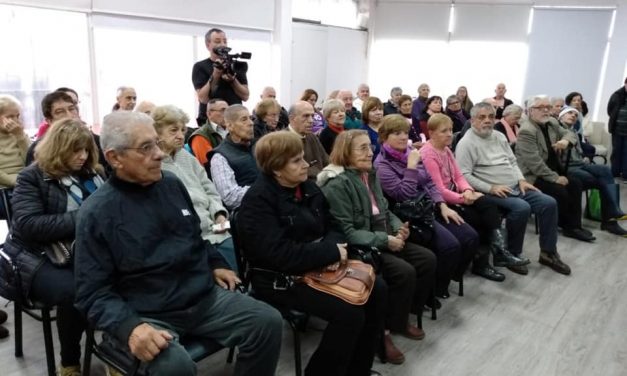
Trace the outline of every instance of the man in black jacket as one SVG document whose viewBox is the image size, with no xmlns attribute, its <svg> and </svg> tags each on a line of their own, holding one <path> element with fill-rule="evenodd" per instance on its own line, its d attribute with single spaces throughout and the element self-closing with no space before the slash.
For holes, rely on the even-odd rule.
<svg viewBox="0 0 627 376">
<path fill-rule="evenodd" d="M 225 346 L 238 346 L 239 352 L 234 374 L 239 375 L 274 375 L 280 347 L 282 322 L 280 314 L 273 308 L 250 297 L 232 292 L 239 280 L 219 253 L 201 237 L 200 222 L 185 186 L 172 174 L 160 172 L 163 156 L 151 118 L 142 113 L 116 112 L 104 118 L 101 139 L 105 154 L 114 171 L 113 176 L 82 205 L 77 221 L 75 273 L 77 291 L 76 305 L 96 327 L 110 333 L 136 357 L 147 364 L 148 374 L 171 375 L 195 375 L 195 365 L 177 338 L 187 336 L 210 338 Z"/>
<path fill-rule="evenodd" d="M 612 172 L 615 177 L 621 177 L 627 181 L 627 79 L 625 77 L 624 86 L 615 91 L 610 98 L 607 108 L 607 112 L 609 117 L 608 129 L 612 136 L 612 149 L 611 160 Z"/>
</svg>

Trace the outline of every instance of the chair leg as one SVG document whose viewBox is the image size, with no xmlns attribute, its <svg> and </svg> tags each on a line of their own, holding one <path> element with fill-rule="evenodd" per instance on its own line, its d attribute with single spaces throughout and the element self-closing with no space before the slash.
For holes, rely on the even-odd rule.
<svg viewBox="0 0 627 376">
<path fill-rule="evenodd" d="M 289 323 L 292 329 L 293 335 L 293 341 L 295 365 L 295 376 L 302 376 L 301 350 L 300 335 L 297 326 L 293 322 L 289 321 Z"/>
<path fill-rule="evenodd" d="M 50 308 L 45 308 L 40 311 L 42 311 L 42 322 L 44 334 L 44 340 L 46 356 L 48 371 L 49 376 L 56 376 L 55 361 L 54 352 L 51 323 Z"/>
<path fill-rule="evenodd" d="M 458 295 L 461 297 L 465 296 L 464 295 L 464 291 L 463 276 L 463 272 L 460 276 L 458 288 Z"/>
<path fill-rule="evenodd" d="M 14 301 L 14 319 L 15 353 L 15 357 L 23 357 L 22 332 L 22 310 L 21 305 L 18 301 Z"/>
<path fill-rule="evenodd" d="M 86 337 L 84 354 L 83 367 L 83 376 L 90 376 L 91 368 L 92 348 L 94 344 L 94 331 L 89 326 L 86 331 Z"/>
<path fill-rule="evenodd" d="M 537 214 L 534 214 L 535 226 L 535 234 L 538 235 L 539 233 L 539 222 Z"/>
<path fill-rule="evenodd" d="M 233 363 L 235 347 L 231 347 L 229 350 L 229 352 L 227 358 L 227 363 L 229 363 L 229 364 Z"/>
<path fill-rule="evenodd" d="M 436 300 L 435 294 L 433 294 L 432 297 L 431 318 L 432 320 L 436 320 L 437 318 Z"/>
</svg>

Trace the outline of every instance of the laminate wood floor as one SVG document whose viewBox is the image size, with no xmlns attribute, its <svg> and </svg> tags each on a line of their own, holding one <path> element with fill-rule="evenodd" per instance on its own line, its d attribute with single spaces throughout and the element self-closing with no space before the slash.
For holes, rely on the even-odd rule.
<svg viewBox="0 0 627 376">
<path fill-rule="evenodd" d="M 436 321 L 431 321 L 426 313 L 423 318 L 426 337 L 423 341 L 412 341 L 399 336 L 394 337 L 395 344 L 405 353 L 406 361 L 403 365 L 382 364 L 376 361 L 373 368 L 386 375 L 402 376 L 427 375 L 473 376 L 509 375 L 514 376 L 586 375 L 621 376 L 627 374 L 627 240 L 601 231 L 597 222 L 584 220 L 584 226 L 594 232 L 597 238 L 596 242 L 589 244 L 560 236 L 558 247 L 563 259 L 572 267 L 572 276 L 562 276 L 538 264 L 538 240 L 531 221 L 527 227 L 524 255 L 532 259 L 528 276 L 517 275 L 505 270 L 508 279 L 502 283 L 491 282 L 467 273 L 465 277 L 465 297 L 456 296 L 456 285 L 451 286 L 452 297 L 444 301 Z M 6 325 L 11 331 L 11 337 L 0 341 L 0 376 L 44 375 L 46 371 L 42 329 L 40 323 L 24 316 L 24 358 L 18 359 L 13 356 L 13 306 L 0 298 L 0 306 L 10 314 Z M 199 375 L 232 375 L 232 366 L 226 364 L 226 350 L 200 363 Z M 292 334 L 286 325 L 277 375 L 293 375 Z M 303 355 L 304 365 L 318 343 L 323 323 L 314 321 L 303 337 Z M 102 363 L 94 362 L 92 375 L 105 375 Z M 627 189 L 622 185 L 622 202 L 627 204 Z M 6 226 L 3 221 L 0 225 L 0 237 L 6 235 Z M 59 348 L 54 328 L 57 359 Z"/>
</svg>

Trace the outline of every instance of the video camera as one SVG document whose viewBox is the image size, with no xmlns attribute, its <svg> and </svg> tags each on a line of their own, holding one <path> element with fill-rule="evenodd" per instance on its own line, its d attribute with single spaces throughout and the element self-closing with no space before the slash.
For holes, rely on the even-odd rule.
<svg viewBox="0 0 627 376">
<path fill-rule="evenodd" d="M 215 68 L 222 70 L 225 73 L 229 75 L 235 75 L 235 71 L 246 71 L 248 66 L 246 62 L 240 61 L 237 59 L 250 59 L 252 55 L 250 52 L 243 52 L 236 54 L 229 54 L 231 48 L 225 46 L 222 46 L 214 48 L 213 52 L 218 55 L 222 62 L 217 61 L 213 63 Z"/>
</svg>

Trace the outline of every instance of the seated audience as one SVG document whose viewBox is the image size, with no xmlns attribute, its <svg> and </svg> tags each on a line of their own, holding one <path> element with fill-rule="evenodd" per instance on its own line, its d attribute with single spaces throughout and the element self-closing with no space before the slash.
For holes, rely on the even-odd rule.
<svg viewBox="0 0 627 376">
<path fill-rule="evenodd" d="M 245 106 L 236 104 L 227 108 L 224 117 L 229 133 L 222 143 L 217 147 L 209 152 L 208 159 L 205 169 L 209 171 L 210 175 L 223 202 L 229 210 L 233 210 L 240 206 L 241 200 L 248 189 L 257 178 L 258 170 L 252 153 L 253 125 L 249 112 Z"/>
<path fill-rule="evenodd" d="M 502 118 L 503 112 L 505 108 L 513 103 L 513 101 L 505 97 L 505 93 L 508 92 L 504 83 L 498 83 L 495 90 L 495 95 L 492 99 L 496 110 L 496 118 L 497 120 Z"/>
<path fill-rule="evenodd" d="M 306 101 L 310 103 L 314 109 L 312 133 L 318 135 L 325 126 L 324 116 L 316 106 L 318 99 L 318 94 L 315 90 L 311 89 L 306 89 L 300 99 L 302 101 Z"/>
<path fill-rule="evenodd" d="M 399 102 L 398 110 L 399 108 L 398 114 L 399 114 L 405 118 L 410 126 L 412 122 L 411 115 L 412 104 L 412 100 L 411 96 L 407 95 L 402 95 L 399 99 L 398 104 Z"/>
<path fill-rule="evenodd" d="M 513 255 L 521 258 L 526 227 L 531 211 L 535 214 L 539 224 L 539 235 L 540 252 L 539 263 L 548 266 L 559 273 L 567 275 L 571 273 L 570 267 L 562 261 L 557 251 L 557 235 L 558 213 L 555 199 L 542 193 L 525 179 L 519 168 L 515 157 L 504 135 L 493 131 L 495 119 L 495 109 L 491 104 L 482 102 L 475 105 L 471 111 L 471 128 L 459 142 L 455 151 L 460 170 L 470 185 L 477 191 L 484 193 L 486 198 L 495 204 L 506 213 L 508 248 Z"/>
<path fill-rule="evenodd" d="M 390 98 L 384 105 L 384 115 L 394 114 L 398 113 L 398 102 L 400 98 L 402 95 L 402 89 L 399 87 L 393 87 L 390 92 Z"/>
<path fill-rule="evenodd" d="M 458 98 L 460 101 L 462 109 L 463 109 L 468 115 L 470 111 L 474 104 L 470 98 L 469 99 L 468 92 L 466 86 L 460 86 L 457 90 L 456 94 Z"/>
<path fill-rule="evenodd" d="M 334 99 L 324 101 L 323 112 L 327 125 L 320 133 L 319 138 L 327 154 L 330 154 L 337 136 L 345 130 L 344 125 L 346 114 L 344 105 L 340 100 Z"/>
<path fill-rule="evenodd" d="M 279 115 L 277 123 L 277 129 L 285 129 L 289 123 L 287 110 L 279 104 Z M 272 99 L 276 100 L 277 95 L 276 94 L 276 90 L 270 86 L 266 86 L 263 90 L 260 96 L 261 100 L 268 99 Z M 255 113 L 252 114 L 255 116 Z"/>
<path fill-rule="evenodd" d="M 482 242 L 489 244 L 494 260 L 494 266 L 505 266 L 517 272 L 525 273 L 526 269 L 524 265 L 529 263 L 528 259 L 521 259 L 511 254 L 508 250 L 505 230 L 502 226 L 502 220 L 498 207 L 487 199 L 483 193 L 475 191 L 468 183 L 462 174 L 452 152 L 449 147 L 453 140 L 452 122 L 442 114 L 434 114 L 428 121 L 431 138 L 423 147 L 420 152 L 424 166 L 444 200 L 452 209 L 457 211 L 461 217 L 477 231 Z M 503 281 L 506 277 L 490 265 L 489 258 L 489 253 L 486 248 L 480 246 L 473 259 L 473 273 L 494 281 Z"/>
<path fill-rule="evenodd" d="M 364 103 L 362 108 L 363 116 L 363 123 L 362 128 L 368 132 L 369 137 L 374 148 L 373 159 L 376 158 L 380 151 L 380 146 L 378 132 L 380 126 L 383 119 L 383 105 L 378 97 L 369 97 Z"/>
<path fill-rule="evenodd" d="M 126 111 L 133 111 L 136 105 L 137 95 L 135 89 L 131 87 L 122 86 L 117 89 L 116 102 L 111 110 L 116 111 L 123 110 Z"/>
<path fill-rule="evenodd" d="M 584 126 L 584 122 L 589 122 L 590 120 L 589 118 L 584 120 L 583 107 L 583 97 L 581 93 L 577 92 L 572 92 L 567 94 L 564 100 L 564 105 L 569 106 L 574 108 L 578 110 L 578 115 L 577 120 L 573 128 L 578 134 L 583 134 Z"/>
<path fill-rule="evenodd" d="M 15 186 L 18 173 L 24 168 L 26 155 L 30 141 L 24 130 L 20 117 L 21 108 L 17 99 L 9 95 L 0 95 L 0 188 L 11 188 Z M 3 202 L 0 199 L 0 219 L 5 219 L 7 218 Z"/>
<path fill-rule="evenodd" d="M 429 140 L 429 133 L 427 123 L 430 116 L 436 113 L 443 113 L 442 102 L 442 98 L 438 96 L 432 96 L 426 100 L 426 105 L 420 117 L 420 131 L 424 134 L 426 139 Z"/>
<path fill-rule="evenodd" d="M 196 375 L 196 365 L 178 339 L 187 336 L 212 339 L 226 347 L 238 346 L 238 358 L 234 371 L 234 375 L 274 375 L 280 349 L 282 322 L 280 314 L 273 308 L 246 295 L 233 292 L 239 280 L 221 255 L 201 237 L 200 220 L 184 185 L 171 173 L 161 171 L 161 161 L 164 157 L 150 117 L 141 113 L 124 111 L 110 114 L 104 118 L 101 135 L 106 156 L 115 173 L 81 208 L 76 225 L 76 305 L 96 328 L 108 332 L 121 349 L 139 359 L 146 374 L 155 375 Z"/>
<path fill-rule="evenodd" d="M 599 190 L 601 202 L 601 229 L 620 236 L 627 237 L 627 231 L 618 224 L 617 220 L 627 219 L 627 216 L 620 207 L 619 202 L 619 187 L 614 181 L 610 168 L 605 165 L 599 165 L 590 163 L 584 159 L 584 155 L 580 141 L 577 137 L 576 143 L 572 148 L 567 173 L 568 179 L 578 179 L 582 184 L 582 189 L 589 189 L 594 188 Z M 561 112 L 559 116 L 559 122 L 566 129 L 576 135 L 573 127 L 577 119 L 577 110 L 572 107 L 565 107 Z M 566 162 L 566 157 L 562 154 L 562 161 Z"/>
<path fill-rule="evenodd" d="M 188 141 L 194 155 L 203 166 L 207 163 L 207 153 L 217 147 L 228 134 L 225 123 L 224 114 L 228 106 L 226 101 L 214 98 L 207 103 L 207 122 L 193 132 Z"/>
<path fill-rule="evenodd" d="M 157 107 L 152 111 L 153 125 L 160 139 L 159 147 L 165 155 L 161 164 L 162 170 L 171 172 L 179 178 L 187 189 L 195 210 L 199 217 L 202 238 L 210 242 L 222 255 L 229 264 L 231 270 L 237 271 L 237 263 L 233 243 L 230 235 L 226 229 L 213 229 L 213 225 L 220 225 L 226 222 L 228 214 L 212 181 L 208 179 L 205 169 L 190 153 L 183 149 L 184 142 L 185 126 L 191 119 L 180 109 L 174 106 L 167 105 Z"/>
<path fill-rule="evenodd" d="M 408 135 L 409 125 L 400 115 L 388 115 L 383 121 L 379 131 L 379 137 L 382 144 L 382 149 L 374 164 L 382 189 L 390 204 L 414 199 L 425 193 L 430 197 L 439 213 L 433 223 L 434 227 L 434 239 L 429 243 L 419 244 L 433 249 L 437 259 L 437 265 L 435 281 L 435 296 L 445 299 L 449 297 L 448 287 L 452 278 L 459 280 L 465 268 L 475 253 L 478 245 L 478 236 L 475 230 L 463 221 L 457 212 L 449 208 L 422 164 L 419 150 L 408 145 Z"/>
<path fill-rule="evenodd" d="M 358 109 L 353 106 L 353 100 L 352 93 L 348 90 L 340 90 L 338 93 L 337 99 L 343 102 L 346 116 L 344 122 L 344 129 L 357 129 L 361 127 L 362 121 L 361 117 L 362 117 L 361 113 Z"/>
<path fill-rule="evenodd" d="M 308 172 L 309 179 L 315 180 L 319 172 L 329 163 L 328 156 L 319 140 L 317 136 L 312 133 L 312 122 L 314 110 L 309 102 L 302 101 L 298 101 L 290 107 L 288 114 L 290 122 L 288 130 L 298 135 L 302 141 L 305 159 L 309 165 Z"/>
<path fill-rule="evenodd" d="M 247 192 L 242 201 L 238 218 L 245 255 L 251 266 L 252 284 L 256 297 L 275 305 L 310 313 L 328 322 L 318 346 L 311 357 L 305 370 L 305 375 L 369 375 L 379 334 L 382 330 L 387 296 L 385 284 L 379 276 L 366 305 L 352 305 L 340 299 L 314 289 L 303 283 L 290 283 L 293 277 L 312 270 L 324 268 L 334 270 L 348 257 L 344 234 L 332 229 L 328 203 L 316 184 L 308 179 L 308 167 L 300 137 L 290 132 L 279 132 L 264 137 L 256 144 L 255 155 L 261 171 L 260 176 Z"/>
<path fill-rule="evenodd" d="M 59 368 L 59 376 L 80 376 L 81 336 L 86 327 L 84 316 L 74 307 L 75 295 L 75 276 L 72 261 L 63 266 L 54 265 L 43 251 L 57 242 L 65 242 L 68 246 L 75 238 L 76 219 L 79 207 L 103 182 L 103 168 L 98 163 L 97 149 L 91 133 L 79 119 L 66 118 L 53 123 L 35 150 L 35 162 L 21 171 L 18 176 L 12 200 L 13 212 L 13 226 L 5 244 L 5 250 L 19 266 L 24 298 L 56 307 L 56 320 L 61 350 L 61 364 Z"/>
<path fill-rule="evenodd" d="M 279 113 L 281 108 L 277 101 L 272 98 L 268 98 L 260 100 L 255 109 L 254 132 L 254 140 L 261 138 L 264 135 L 275 131 L 279 129 L 278 126 Z"/>
<path fill-rule="evenodd" d="M 330 156 L 331 164 L 324 169 L 318 177 L 318 182 L 330 206 L 330 212 L 334 219 L 334 227 L 346 236 L 346 240 L 349 246 L 375 247 L 381 251 L 381 272 L 388 286 L 388 304 L 386 317 L 385 354 L 388 362 L 399 364 L 404 361 L 404 355 L 394 344 L 388 330 L 399 333 L 413 340 L 419 340 L 425 337 L 424 330 L 409 323 L 409 311 L 421 312 L 432 288 L 436 263 L 435 257 L 429 249 L 406 241 L 409 236 L 408 223 L 402 223 L 395 215 L 391 213 L 372 165 L 372 148 L 367 132 L 363 130 L 349 130 L 339 135 Z"/>
<path fill-rule="evenodd" d="M 79 111 L 78 103 L 79 103 L 78 93 L 74 90 L 70 88 L 64 87 L 59 88 L 54 91 L 60 91 L 65 93 L 71 97 L 75 104 L 77 108 L 77 114 Z M 41 139 L 47 131 L 50 125 L 45 117 L 40 124 L 35 139 Z"/>
<path fill-rule="evenodd" d="M 421 83 L 417 89 L 418 93 L 418 97 L 413 101 L 412 110 L 412 119 L 414 127 L 418 127 L 420 121 L 420 117 L 424 111 L 426 107 L 426 103 L 429 97 L 430 89 L 429 85 L 425 83 Z"/>
<path fill-rule="evenodd" d="M 528 117 L 522 122 L 517 139 L 517 145 L 515 150 L 518 163 L 525 178 L 542 192 L 554 198 L 557 202 L 559 211 L 558 222 L 564 236 L 570 237 L 584 241 L 591 241 L 595 239 L 591 232 L 582 228 L 582 207 L 581 203 L 582 185 L 580 180 L 574 177 L 566 178 L 568 165 L 562 163 L 560 155 L 569 153 L 568 149 L 577 143 L 577 136 L 563 128 L 549 113 L 551 108 L 548 98 L 536 96 L 528 100 Z"/>
<path fill-rule="evenodd" d="M 515 104 L 511 104 L 503 110 L 502 118 L 495 123 L 494 129 L 504 134 L 508 142 L 512 148 L 512 150 L 515 150 L 515 146 L 519 129 L 519 122 L 522 117 L 523 112 L 523 108 Z"/>
<path fill-rule="evenodd" d="M 452 95 L 447 98 L 446 103 L 446 108 L 445 112 L 448 117 L 452 120 L 453 124 L 453 132 L 458 132 L 462 130 L 464 124 L 468 121 L 470 117 L 468 113 L 462 108 L 461 103 L 457 95 Z"/>
<path fill-rule="evenodd" d="M 44 117 L 49 124 L 51 124 L 66 118 L 79 119 L 79 111 L 75 101 L 67 93 L 60 91 L 56 91 L 46 95 L 42 100 L 41 105 Z M 26 157 L 25 164 L 30 165 L 34 160 L 34 151 L 41 139 L 37 139 L 30 146 L 27 152 Z"/>
<path fill-rule="evenodd" d="M 370 97 L 370 89 L 368 85 L 364 83 L 363 83 L 358 86 L 358 88 L 356 94 L 356 96 L 353 101 L 353 106 L 358 109 L 358 110 L 362 108 L 364 103 L 366 99 Z"/>
</svg>

